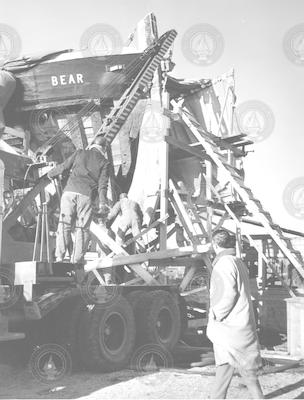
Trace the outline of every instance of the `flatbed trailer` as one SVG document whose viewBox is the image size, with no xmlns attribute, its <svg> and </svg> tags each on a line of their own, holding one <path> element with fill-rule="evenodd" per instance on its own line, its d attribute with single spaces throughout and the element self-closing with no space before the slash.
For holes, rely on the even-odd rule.
<svg viewBox="0 0 304 400">
<path fill-rule="evenodd" d="M 232 122 L 235 97 L 233 71 L 216 80 L 203 80 L 196 82 L 181 82 L 168 75 L 171 61 L 168 55 L 176 34 L 173 29 L 156 40 L 155 19 L 151 14 L 144 21 L 143 28 L 147 35 L 147 49 L 138 54 L 136 71 L 132 77 L 119 69 L 120 78 L 115 89 L 115 104 L 113 92 L 105 101 L 94 99 L 96 92 L 85 91 L 81 99 L 75 98 L 75 91 L 66 89 L 54 95 L 60 76 L 70 74 L 48 72 L 52 86 L 46 98 L 30 100 L 26 104 L 14 103 L 16 115 L 25 117 L 28 128 L 31 115 L 49 116 L 54 109 L 62 116 L 66 112 L 73 115 L 72 119 L 37 147 L 33 157 L 18 153 L 0 152 L 0 200 L 5 192 L 21 195 L 19 201 L 8 205 L 2 202 L 1 227 L 1 264 L 0 341 L 29 338 L 31 345 L 56 344 L 67 350 L 76 363 L 80 362 L 88 367 L 108 371 L 126 366 L 136 348 L 147 344 L 171 351 L 190 329 L 204 330 L 207 322 L 208 304 L 208 282 L 212 268 L 209 245 L 213 231 L 232 221 L 238 237 L 237 250 L 241 256 L 243 239 L 255 247 L 261 261 L 259 277 L 264 277 L 264 268 L 269 268 L 292 297 L 298 295 L 273 268 L 269 259 L 255 244 L 251 234 L 243 230 L 243 217 L 251 213 L 268 233 L 280 250 L 292 263 L 301 281 L 304 275 L 301 255 L 295 252 L 292 245 L 245 184 L 242 173 L 242 160 L 251 141 L 243 134 L 234 135 L 224 116 L 229 105 L 229 114 Z M 93 221 L 90 226 L 93 242 L 106 251 L 99 257 L 96 247 L 86 256 L 85 278 L 72 263 L 53 263 L 54 230 L 51 235 L 49 223 L 56 209 L 50 207 L 49 195 L 45 190 L 51 183 L 45 175 L 55 162 L 50 151 L 68 141 L 72 149 L 85 147 L 97 134 L 103 134 L 112 145 L 117 137 L 122 150 L 120 170 L 116 171 L 112 151 L 107 155 L 112 164 L 111 193 L 113 203 L 120 191 L 134 191 L 135 182 L 149 180 L 140 170 L 150 158 L 153 148 L 158 158 L 154 165 L 156 173 L 160 173 L 157 183 L 145 200 L 149 200 L 149 219 L 141 234 L 146 239 L 146 252 L 133 255 L 137 237 L 129 239 L 124 248 L 118 245 L 105 227 Z M 159 142 L 148 148 L 140 139 L 144 127 L 148 132 L 152 128 L 144 117 L 147 105 L 152 104 L 161 120 Z M 212 119 L 202 103 L 194 103 L 205 94 L 217 100 L 215 86 L 222 83 L 227 88 L 223 109 L 217 110 L 216 118 Z M 180 164 L 189 170 L 188 175 L 197 180 L 196 171 L 200 171 L 203 200 L 201 204 L 196 203 L 196 196 L 187 189 L 187 180 L 176 177 Z M 170 267 L 184 267 L 184 272 L 178 284 L 169 284 L 166 270 Z M 82 121 L 96 109 L 100 120 L 88 136 Z M 31 223 L 20 222 L 38 197 L 40 210 Z M 187 305 L 187 298 L 201 293 L 203 305 L 200 309 L 195 301 Z M 53 61 L 47 65 L 40 66 L 40 71 L 64 68 Z M 208 121 L 216 124 L 216 129 L 207 131 L 202 116 Z M 30 74 L 23 72 L 27 83 L 35 76 L 34 67 Z M 130 138 L 130 126 L 138 128 L 138 136 Z M 112 283 L 106 283 L 105 274 L 112 270 Z M 115 65 L 129 57 L 115 57 Z M 70 78 L 71 84 L 82 84 L 78 79 Z M 60 195 L 60 182 L 56 182 L 56 193 Z M 110 65 L 114 58 L 102 62 Z M 216 215 L 220 203 L 222 213 Z M 6 115 L 15 115 L 9 108 Z M 137 56 L 131 55 L 132 64 Z M 175 241 L 173 247 L 170 241 L 173 237 Z M 76 65 L 85 65 L 83 60 Z M 13 143 L 9 137 L 7 143 Z"/>
</svg>

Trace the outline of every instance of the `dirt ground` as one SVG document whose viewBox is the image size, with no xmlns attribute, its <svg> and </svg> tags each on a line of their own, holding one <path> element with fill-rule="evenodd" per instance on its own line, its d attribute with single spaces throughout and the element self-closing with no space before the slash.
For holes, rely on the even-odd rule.
<svg viewBox="0 0 304 400">
<path fill-rule="evenodd" d="M 141 373 L 128 369 L 117 372 L 103 374 L 84 371 L 74 372 L 58 381 L 46 383 L 41 382 L 34 377 L 24 358 L 20 356 L 20 352 L 17 344 L 10 348 L 2 342 L 0 349 L 0 371 L 1 381 L 0 398 L 19 399 L 33 398 L 38 399 L 46 398 L 51 399 L 142 399 L 204 399 L 209 397 L 213 383 L 215 367 L 211 366 L 190 369 L 170 370 L 164 370 L 148 373 Z M 260 377 L 261 384 L 266 398 L 279 398 L 304 399 L 304 362 L 299 367 L 282 372 L 267 374 Z M 235 375 L 228 393 L 228 398 L 249 398 L 248 394 L 239 377 Z"/>
</svg>

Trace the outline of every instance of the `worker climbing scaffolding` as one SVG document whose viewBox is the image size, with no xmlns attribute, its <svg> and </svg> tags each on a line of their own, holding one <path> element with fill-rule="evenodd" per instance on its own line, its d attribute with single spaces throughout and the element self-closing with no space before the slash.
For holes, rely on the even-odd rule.
<svg viewBox="0 0 304 400">
<path fill-rule="evenodd" d="M 6 120 L 0 118 L 0 132 L 5 134 L 12 128 L 20 140 L 26 131 L 39 138 L 28 154 L 18 141 L 13 156 L 1 150 L 0 156 L 5 166 L 5 179 L 1 176 L 5 196 L 1 262 L 12 270 L 12 285 L 23 286 L 17 317 L 24 323 L 35 319 L 48 327 L 48 340 L 63 345 L 77 361 L 90 368 L 111 371 L 127 366 L 133 351 L 139 345 L 151 344 L 172 352 L 181 338 L 186 341 L 190 331 L 205 333 L 209 306 L 206 292 L 212 269 L 210 257 L 210 242 L 215 230 L 228 225 L 238 227 L 236 253 L 241 257 L 242 241 L 250 242 L 239 228 L 245 217 L 257 216 L 273 241 L 303 276 L 302 261 L 244 182 L 243 160 L 252 142 L 242 133 L 235 136 L 232 127 L 235 107 L 234 74 L 230 72 L 218 78 L 187 81 L 171 77 L 171 48 L 177 33 L 172 29 L 158 39 L 154 16 L 149 16 L 141 28 L 141 39 L 145 36 L 146 42 L 135 53 L 98 57 L 92 59 L 78 58 L 70 51 L 58 52 L 26 64 L 26 58 L 6 64 L 1 76 L 7 78 L 13 88 L 15 77 L 23 92 L 15 92 L 18 107 L 8 103 L 14 89 L 9 90 L 4 100 L 0 100 L 0 117 L 3 109 Z M 45 230 L 39 228 L 39 219 L 30 227 L 35 239 L 24 240 L 12 235 L 32 201 L 40 207 L 37 213 L 43 217 Z M 155 102 L 155 119 L 164 122 L 158 126 L 159 140 L 145 141 L 144 133 L 154 128 L 150 118 L 144 118 L 150 102 Z M 252 263 L 255 274 L 261 274 L 262 269 L 271 269 L 271 262 L 258 247 L 258 268 Z M 56 250 L 56 262 L 32 250 L 45 245 L 52 250 Z M 58 211 L 60 202 L 59 224 L 49 224 L 50 214 Z M 56 205 L 50 206 L 46 192 L 52 190 Z M 271 285 L 284 284 L 276 272 Z M 260 293 L 270 285 L 266 272 Z M 111 302 L 105 301 L 108 288 L 113 288 Z M 18 190 L 23 195 L 19 203 L 12 202 Z M 194 287 L 193 281 L 203 277 L 205 283 Z M 77 272 L 81 268 L 84 280 L 77 279 Z M 3 146 L 13 142 L 6 138 Z M 110 226 L 117 235 L 111 237 Z M 69 143 L 64 152 L 62 143 Z M 21 130 L 15 129 L 21 120 Z M 219 87 L 228 91 L 220 94 Z M 0 339 L 6 337 L 0 330 Z M 64 186 L 63 194 L 58 182 Z"/>
<path fill-rule="evenodd" d="M 122 193 L 119 200 L 113 207 L 109 213 L 107 217 L 107 224 L 110 225 L 113 221 L 119 214 L 118 227 L 116 235 L 116 240 L 119 245 L 123 245 L 127 231 L 130 228 L 134 238 L 140 235 L 142 226 L 143 218 L 143 214 L 141 209 L 138 203 L 128 198 L 128 196 L 126 193 Z M 145 244 L 141 236 L 137 237 L 137 242 L 139 246 L 139 251 L 145 251 Z"/>
<path fill-rule="evenodd" d="M 49 178 L 54 178 L 67 171 L 71 173 L 61 198 L 60 211 L 60 215 L 57 234 L 56 247 L 56 258 L 57 262 L 62 262 L 68 250 L 73 264 L 80 264 L 84 262 L 83 258 L 86 252 L 89 239 L 89 227 L 92 216 L 92 202 L 98 195 L 100 210 L 103 214 L 107 208 L 107 192 L 109 176 L 109 164 L 105 157 L 107 141 L 101 136 L 95 138 L 94 143 L 90 146 L 88 150 L 79 150 L 64 162 L 53 169 L 48 174 Z M 73 225 L 75 228 L 75 242 L 73 247 L 72 245 L 71 232 Z M 72 246 L 74 250 L 71 255 Z"/>
</svg>

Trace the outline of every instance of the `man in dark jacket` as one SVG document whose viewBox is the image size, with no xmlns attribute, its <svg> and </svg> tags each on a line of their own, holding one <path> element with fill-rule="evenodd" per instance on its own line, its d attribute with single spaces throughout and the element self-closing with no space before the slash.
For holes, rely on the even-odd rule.
<svg viewBox="0 0 304 400">
<path fill-rule="evenodd" d="M 70 250 L 72 244 L 71 233 L 72 226 L 75 221 L 75 242 L 71 262 L 75 264 L 82 263 L 89 238 L 89 227 L 92 215 L 92 202 L 94 194 L 98 188 L 99 206 L 101 212 L 107 208 L 107 192 L 109 176 L 109 163 L 105 157 L 107 142 L 104 137 L 98 136 L 88 150 L 78 150 L 64 162 L 53 169 L 48 174 L 49 178 L 53 178 L 61 174 L 65 171 L 70 170 L 70 174 L 66 186 L 62 195 L 60 207 L 60 215 L 57 234 L 56 247 L 56 261 L 62 261 L 67 249 Z"/>
</svg>

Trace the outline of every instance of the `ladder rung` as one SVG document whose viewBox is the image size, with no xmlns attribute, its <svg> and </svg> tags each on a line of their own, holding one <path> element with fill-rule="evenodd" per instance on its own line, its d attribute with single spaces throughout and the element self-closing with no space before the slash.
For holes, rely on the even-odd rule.
<svg viewBox="0 0 304 400">
<path fill-rule="evenodd" d="M 272 220 L 272 218 L 269 212 L 265 211 L 260 211 L 260 214 L 264 215 L 268 220 L 270 223 Z M 274 230 L 273 227 L 272 229 Z M 277 233 L 279 234 L 278 231 Z"/>
<path fill-rule="evenodd" d="M 222 152 L 216 149 L 213 150 L 213 152 L 217 155 L 218 159 L 219 157 L 220 159 L 223 164 L 227 162 L 226 158 L 223 156 Z"/>
<path fill-rule="evenodd" d="M 274 229 L 279 233 L 282 235 L 283 235 L 283 231 L 281 229 L 279 225 L 275 224 L 273 224 L 272 227 Z M 286 240 L 290 240 L 288 239 L 286 238 Z"/>
<path fill-rule="evenodd" d="M 242 189 L 246 189 L 246 187 L 242 179 L 240 178 L 238 178 L 234 177 L 234 179 L 239 185 Z"/>
<path fill-rule="evenodd" d="M 204 140 L 208 143 L 213 146 L 216 146 L 218 148 L 216 144 L 213 139 L 206 135 L 206 134 L 202 128 L 199 129 L 199 130 L 201 133 Z"/>
<path fill-rule="evenodd" d="M 290 253 L 292 253 L 298 256 L 302 257 L 302 255 L 300 251 L 294 249 L 290 251 L 292 252 Z"/>
<path fill-rule="evenodd" d="M 253 200 L 253 194 L 251 190 L 251 188 L 250 190 L 247 186 L 243 185 L 245 186 L 241 188 L 245 191 L 246 191 L 250 199 L 250 201 L 254 202 L 257 203 L 255 202 L 257 201 Z M 262 206 L 260 202 L 259 202 L 261 206 Z"/>
<path fill-rule="evenodd" d="M 183 112 L 185 115 L 191 122 L 192 123 L 195 125 L 201 126 L 197 121 L 193 115 L 190 113 L 184 111 L 186 110 L 183 110 Z"/>
<path fill-rule="evenodd" d="M 217 152 L 217 156 L 221 161 L 223 163 L 227 162 L 227 160 L 225 156 L 220 152 Z"/>
<path fill-rule="evenodd" d="M 237 170 L 235 169 L 237 168 L 235 168 L 228 163 L 227 162 L 223 162 L 223 164 L 226 168 L 230 170 L 234 173 L 238 175 L 236 176 L 240 176 Z"/>
<path fill-rule="evenodd" d="M 188 145 L 191 147 L 195 147 L 200 146 L 204 147 L 203 146 L 201 142 L 195 142 Z"/>
<path fill-rule="evenodd" d="M 253 197 L 250 199 L 255 202 L 256 204 L 259 203 L 262 207 L 262 202 L 261 204 L 260 200 L 257 199 Z"/>
<path fill-rule="evenodd" d="M 196 239 L 200 239 L 199 240 L 207 238 L 209 236 L 202 234 L 197 234 L 199 235 L 194 235 L 195 240 Z"/>
<path fill-rule="evenodd" d="M 301 265 L 304 263 L 301 253 L 293 248 L 291 240 L 285 237 L 279 225 L 274 224 L 270 213 L 264 210 L 261 202 L 253 196 L 253 192 L 246 186 L 239 171 L 228 163 L 222 152 L 221 152 L 219 147 L 212 138 L 206 137 L 206 134 L 199 123 L 196 120 L 190 113 L 184 111 L 184 114 L 188 119 L 192 125 L 190 128 L 195 129 L 200 133 L 204 142 L 209 145 L 209 147 L 200 142 L 193 143 L 189 146 L 194 147 L 199 146 L 206 147 L 205 149 L 208 154 L 216 163 L 218 159 L 222 164 L 222 168 L 225 168 L 230 174 L 234 182 L 238 184 L 240 188 L 235 188 L 236 192 L 238 192 L 243 201 L 246 200 L 245 191 L 250 201 L 258 208 L 257 212 L 267 220 L 262 224 L 272 229 L 274 238 L 278 245 L 280 245 L 279 241 L 281 241 L 282 251 L 286 248 L 285 253 L 287 257 L 294 257 L 294 261 Z M 196 215 L 194 214 L 191 220 L 198 220 Z M 205 235 L 195 235 L 196 238 L 201 237 L 205 237 Z M 190 125 L 188 121 L 186 125 Z M 191 207 L 187 208 L 191 210 Z M 201 221 L 197 222 L 201 224 Z"/>
</svg>

